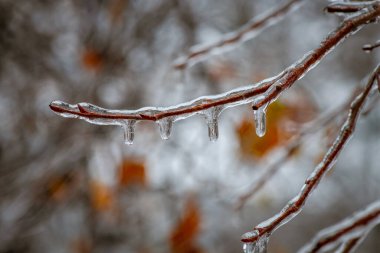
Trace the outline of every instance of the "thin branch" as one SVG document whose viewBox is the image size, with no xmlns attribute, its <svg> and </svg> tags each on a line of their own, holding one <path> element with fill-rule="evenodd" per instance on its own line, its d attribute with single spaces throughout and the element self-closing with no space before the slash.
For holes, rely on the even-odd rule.
<svg viewBox="0 0 380 253">
<path fill-rule="evenodd" d="M 329 13 L 343 13 L 348 14 L 357 12 L 373 4 L 374 3 L 370 1 L 368 2 L 342 2 L 332 3 L 325 8 L 325 11 Z"/>
<path fill-rule="evenodd" d="M 281 226 L 285 224 L 293 218 L 299 213 L 314 189 L 315 189 L 322 178 L 335 163 L 337 158 L 351 137 L 354 131 L 358 117 L 376 80 L 376 76 L 380 73 L 380 63 L 372 73 L 365 88 L 353 101 L 350 106 L 350 109 L 347 118 L 343 124 L 339 133 L 334 142 L 322 160 L 306 180 L 298 195 L 288 202 L 288 203 L 278 214 L 254 227 L 253 231 L 245 233 L 242 237 L 242 242 L 249 243 L 253 243 L 263 237 L 267 236 Z"/>
<path fill-rule="evenodd" d="M 359 212 L 354 214 L 340 222 L 319 232 L 311 242 L 300 249 L 299 253 L 317 253 L 315 252 L 330 250 L 341 244 L 340 252 L 349 252 L 362 241 L 373 227 L 380 223 L 380 201 L 378 200 Z"/>
<path fill-rule="evenodd" d="M 367 44 L 362 47 L 362 51 L 363 50 L 367 52 L 371 52 L 374 49 L 380 47 L 380 40 L 376 41 L 375 43 L 371 44 Z"/>
<path fill-rule="evenodd" d="M 230 32 L 226 34 L 219 40 L 211 44 L 202 44 L 196 45 L 192 47 L 187 55 L 176 59 L 174 62 L 174 67 L 177 69 L 183 69 L 191 65 L 201 61 L 217 51 L 218 53 L 228 51 L 235 45 L 239 43 L 244 42 L 251 39 L 255 37 L 266 28 L 271 26 L 275 24 L 279 21 L 288 13 L 296 9 L 303 0 L 290 0 L 282 5 L 276 8 L 261 16 L 253 18 L 247 23 L 235 31 Z"/>
<path fill-rule="evenodd" d="M 359 236 L 352 238 L 341 244 L 341 245 L 336 252 L 337 253 L 350 253 L 355 251 L 356 249 L 360 244 L 365 237 L 363 236 Z"/>
<path fill-rule="evenodd" d="M 94 124 L 107 125 L 121 125 L 125 124 L 125 120 L 144 120 L 157 121 L 166 118 L 173 118 L 172 121 L 184 119 L 198 113 L 204 113 L 205 110 L 218 107 L 225 108 L 248 103 L 253 102 L 253 108 L 256 109 L 274 100 L 286 89 L 292 86 L 298 79 L 302 78 L 305 74 L 319 63 L 321 59 L 325 56 L 347 37 L 360 29 L 363 25 L 376 21 L 376 18 L 380 16 L 380 3 L 373 3 L 371 7 L 357 15 L 347 19 L 335 30 L 329 34 L 317 49 L 311 51 L 294 64 L 279 74 L 271 78 L 266 79 L 254 85 L 239 88 L 225 93 L 212 96 L 201 97 L 189 102 L 170 107 L 147 107 L 136 110 L 109 110 L 85 103 L 81 103 L 72 105 L 61 101 L 54 101 L 50 104 L 50 108 L 55 112 L 64 117 L 79 118 Z"/>
</svg>

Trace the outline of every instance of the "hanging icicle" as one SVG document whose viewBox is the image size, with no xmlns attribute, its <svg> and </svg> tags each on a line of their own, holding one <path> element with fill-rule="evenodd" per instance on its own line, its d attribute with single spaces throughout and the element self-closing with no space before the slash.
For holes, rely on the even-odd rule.
<svg viewBox="0 0 380 253">
<path fill-rule="evenodd" d="M 135 133 L 135 128 L 136 120 L 127 120 L 123 122 L 122 127 L 124 131 L 124 140 L 125 144 L 129 145 L 133 144 Z"/>
<path fill-rule="evenodd" d="M 173 122 L 173 118 L 171 117 L 166 117 L 168 118 L 164 118 L 157 121 L 158 125 L 159 125 L 160 135 L 163 140 L 168 140 L 171 134 Z"/>
<path fill-rule="evenodd" d="M 266 131 L 266 112 L 268 105 L 268 104 L 265 105 L 260 107 L 256 110 L 254 110 L 254 117 L 256 133 L 259 137 L 263 137 L 265 135 Z"/>
<path fill-rule="evenodd" d="M 219 135 L 218 126 L 218 117 L 222 110 L 222 107 L 218 106 L 209 109 L 204 112 L 205 117 L 208 128 L 208 134 L 210 141 L 215 141 L 217 140 Z"/>
</svg>

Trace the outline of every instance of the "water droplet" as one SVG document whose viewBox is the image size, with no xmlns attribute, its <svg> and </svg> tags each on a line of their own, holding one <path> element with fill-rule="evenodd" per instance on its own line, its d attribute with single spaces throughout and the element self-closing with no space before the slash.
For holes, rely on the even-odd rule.
<svg viewBox="0 0 380 253">
<path fill-rule="evenodd" d="M 158 125 L 159 125 L 160 135 L 163 140 L 166 140 L 170 138 L 173 122 L 173 121 L 172 117 L 165 117 L 167 118 L 163 118 L 157 121 Z"/>
<path fill-rule="evenodd" d="M 126 120 L 122 125 L 124 132 L 124 142 L 129 145 L 133 144 L 134 139 L 134 135 L 136 120 Z"/>
<path fill-rule="evenodd" d="M 218 117 L 221 111 L 221 107 L 213 107 L 204 112 L 208 128 L 208 134 L 210 141 L 215 141 L 217 140 L 219 135 L 218 128 Z"/>
<path fill-rule="evenodd" d="M 265 135 L 266 131 L 266 110 L 268 106 L 268 104 L 262 106 L 256 110 L 254 110 L 254 119 L 255 123 L 256 133 L 259 137 L 263 137 Z"/>
</svg>

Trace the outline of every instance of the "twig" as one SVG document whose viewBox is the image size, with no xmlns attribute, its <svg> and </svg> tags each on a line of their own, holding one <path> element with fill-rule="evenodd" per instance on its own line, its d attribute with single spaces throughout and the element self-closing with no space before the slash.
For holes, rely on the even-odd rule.
<svg viewBox="0 0 380 253">
<path fill-rule="evenodd" d="M 380 201 L 378 200 L 368 206 L 363 210 L 349 217 L 338 223 L 319 232 L 311 242 L 300 249 L 299 253 L 315 253 L 322 250 L 326 251 L 332 249 L 340 244 L 343 244 L 337 252 L 348 252 L 360 243 L 361 239 L 364 239 L 365 237 L 372 228 L 380 222 Z"/>
<path fill-rule="evenodd" d="M 192 47 L 187 55 L 176 59 L 174 62 L 174 67 L 178 69 L 183 69 L 202 60 L 206 58 L 217 51 L 218 53 L 223 51 L 224 52 L 231 49 L 232 47 L 240 42 L 243 42 L 251 39 L 255 37 L 262 31 L 266 28 L 273 25 L 279 21 L 288 13 L 298 7 L 298 3 L 302 2 L 304 0 L 289 0 L 289 1 L 273 10 L 267 13 L 262 16 L 256 17 L 252 19 L 246 24 L 235 31 L 230 32 L 226 34 L 219 40 L 211 44 L 202 44 L 196 45 Z"/>
<path fill-rule="evenodd" d="M 375 43 L 371 44 L 367 44 L 362 47 L 363 50 L 367 52 L 371 52 L 374 49 L 380 47 L 380 40 L 376 41 Z"/>
<path fill-rule="evenodd" d="M 329 169 L 334 165 L 337 158 L 351 137 L 354 131 L 358 117 L 375 82 L 375 78 L 380 71 L 380 63 L 372 73 L 365 88 L 353 101 L 350 106 L 350 109 L 347 118 L 343 124 L 339 133 L 334 142 L 322 160 L 306 180 L 298 195 L 288 202 L 288 204 L 278 213 L 271 218 L 254 227 L 253 231 L 245 233 L 242 237 L 242 242 L 249 243 L 253 243 L 262 237 L 267 236 L 281 226 L 285 224 L 293 218 L 299 213 L 314 189 L 316 188 L 319 182 Z"/>
<path fill-rule="evenodd" d="M 341 245 L 335 253 L 349 253 L 354 252 L 354 251 L 365 237 L 363 236 L 359 236 L 352 238 L 341 244 Z"/>
<path fill-rule="evenodd" d="M 325 11 L 329 13 L 354 13 L 359 11 L 367 7 L 372 4 L 374 3 L 372 2 L 338 2 L 336 3 L 332 3 L 325 8 Z"/>
<path fill-rule="evenodd" d="M 307 72 L 318 64 L 322 58 L 328 54 L 331 50 L 348 36 L 362 27 L 362 25 L 372 22 L 380 15 L 380 3 L 375 3 L 364 12 L 345 20 L 337 29 L 330 33 L 317 49 L 313 50 L 307 54 L 298 61 L 279 74 L 271 78 L 266 79 L 254 85 L 243 87 L 221 94 L 205 97 L 201 97 L 189 102 L 170 107 L 147 107 L 136 110 L 109 110 L 85 103 L 81 103 L 72 105 L 64 102 L 54 101 L 50 104 L 50 108 L 55 112 L 65 117 L 79 118 L 94 124 L 107 125 L 123 125 L 125 120 L 146 120 L 157 121 L 161 119 L 172 117 L 176 120 L 184 119 L 197 113 L 201 113 L 210 108 L 223 107 L 225 108 L 252 102 L 254 110 L 269 103 L 279 96 L 281 92 L 290 87 L 299 79 L 303 77 Z M 253 96 L 257 98 L 253 101 Z"/>
</svg>

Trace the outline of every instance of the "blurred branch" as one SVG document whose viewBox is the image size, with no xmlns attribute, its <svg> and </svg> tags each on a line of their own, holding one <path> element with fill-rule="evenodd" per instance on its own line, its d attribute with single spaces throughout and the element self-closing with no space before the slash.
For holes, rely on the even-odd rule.
<svg viewBox="0 0 380 253">
<path fill-rule="evenodd" d="M 380 223 L 380 201 L 376 201 L 368 206 L 363 210 L 349 217 L 338 223 L 319 232 L 313 240 L 308 244 L 303 247 L 299 252 L 302 253 L 315 253 L 321 251 L 325 251 L 333 248 L 340 244 L 344 245 L 339 249 L 341 253 L 342 252 L 348 252 L 358 245 L 373 227 Z"/>
<path fill-rule="evenodd" d="M 245 233 L 242 237 L 243 242 L 252 244 L 261 238 L 265 238 L 281 226 L 287 223 L 299 213 L 314 189 L 315 189 L 322 178 L 335 163 L 337 158 L 353 134 L 357 120 L 368 97 L 375 83 L 377 75 L 380 73 L 380 63 L 372 73 L 364 89 L 352 102 L 350 106 L 349 113 L 345 121 L 342 125 L 339 133 L 334 142 L 325 155 L 322 161 L 317 166 L 306 180 L 297 196 L 290 200 L 282 210 L 271 218 L 257 225 L 252 231 Z"/>
<path fill-rule="evenodd" d="M 371 52 L 374 49 L 380 47 L 380 40 L 376 41 L 375 43 L 371 44 L 367 44 L 362 47 L 363 50 L 367 52 Z"/>
<path fill-rule="evenodd" d="M 226 34 L 219 40 L 211 44 L 199 44 L 192 47 L 189 52 L 185 56 L 178 58 L 174 61 L 174 67 L 178 69 L 183 69 L 191 65 L 208 58 L 212 54 L 218 52 L 231 50 L 233 46 L 251 39 L 255 37 L 266 28 L 275 24 L 281 20 L 285 15 L 292 11 L 296 9 L 303 0 L 291 0 L 261 16 L 253 18 L 247 23 L 235 31 L 230 32 Z"/>
<path fill-rule="evenodd" d="M 341 1 L 343 2 L 336 2 L 332 3 L 325 8 L 325 11 L 329 13 L 344 13 L 348 14 L 357 12 L 372 5 L 372 4 L 377 1 L 361 2 L 345 2 Z"/>
<path fill-rule="evenodd" d="M 146 120 L 157 121 L 164 118 L 168 119 L 172 116 L 171 121 L 183 119 L 199 113 L 205 114 L 204 110 L 211 109 L 218 109 L 218 114 L 224 108 L 253 102 L 253 109 L 257 109 L 272 102 L 286 89 L 292 86 L 297 80 L 302 78 L 305 74 L 319 63 L 322 58 L 326 55 L 348 36 L 360 29 L 364 25 L 375 21 L 380 15 L 380 3 L 376 2 L 364 11 L 343 21 L 341 25 L 328 35 L 326 39 L 322 41 L 319 47 L 311 51 L 295 63 L 276 76 L 264 80 L 254 85 L 239 88 L 222 94 L 198 98 L 192 101 L 169 107 L 147 107 L 136 110 L 109 110 L 85 103 L 81 103 L 72 105 L 61 101 L 54 101 L 50 104 L 50 108 L 57 113 L 64 117 L 79 118 L 94 124 L 107 125 L 125 125 L 125 120 Z"/>
</svg>

